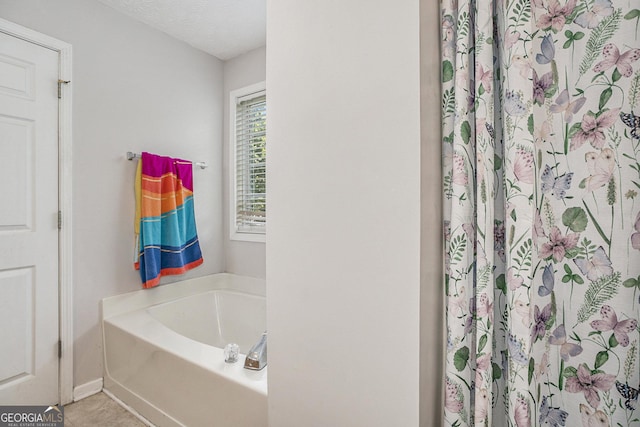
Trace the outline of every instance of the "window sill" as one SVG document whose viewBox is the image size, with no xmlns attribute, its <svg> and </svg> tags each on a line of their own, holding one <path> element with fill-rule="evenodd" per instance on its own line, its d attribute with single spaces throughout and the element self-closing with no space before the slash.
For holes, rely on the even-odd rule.
<svg viewBox="0 0 640 427">
<path fill-rule="evenodd" d="M 259 233 L 237 232 L 232 232 L 230 236 L 230 240 L 235 241 L 255 242 L 258 243 L 266 243 L 266 233 Z"/>
</svg>

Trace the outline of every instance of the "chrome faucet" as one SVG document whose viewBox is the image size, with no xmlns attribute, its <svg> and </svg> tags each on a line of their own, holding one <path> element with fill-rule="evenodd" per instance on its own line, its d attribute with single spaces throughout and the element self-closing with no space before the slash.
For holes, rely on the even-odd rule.
<svg viewBox="0 0 640 427">
<path fill-rule="evenodd" d="M 262 335 L 260 339 L 249 351 L 245 359 L 244 368 L 254 370 L 262 370 L 267 364 L 267 332 L 265 331 Z"/>
</svg>

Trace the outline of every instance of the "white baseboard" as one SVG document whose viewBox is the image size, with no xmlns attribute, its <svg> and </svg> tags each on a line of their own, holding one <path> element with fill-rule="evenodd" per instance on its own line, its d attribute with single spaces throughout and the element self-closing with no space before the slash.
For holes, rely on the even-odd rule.
<svg viewBox="0 0 640 427">
<path fill-rule="evenodd" d="M 74 402 L 85 398 L 98 393 L 103 390 L 103 381 L 102 377 L 97 379 L 78 386 L 74 387 L 73 392 L 73 400 Z"/>
</svg>

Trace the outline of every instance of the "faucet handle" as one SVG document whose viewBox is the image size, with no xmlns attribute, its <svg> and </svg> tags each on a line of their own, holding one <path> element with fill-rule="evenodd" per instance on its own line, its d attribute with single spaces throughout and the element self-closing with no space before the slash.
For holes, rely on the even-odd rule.
<svg viewBox="0 0 640 427">
<path fill-rule="evenodd" d="M 228 363 L 234 363 L 238 361 L 239 350 L 239 346 L 234 343 L 230 343 L 225 346 L 224 353 L 225 362 Z"/>
</svg>

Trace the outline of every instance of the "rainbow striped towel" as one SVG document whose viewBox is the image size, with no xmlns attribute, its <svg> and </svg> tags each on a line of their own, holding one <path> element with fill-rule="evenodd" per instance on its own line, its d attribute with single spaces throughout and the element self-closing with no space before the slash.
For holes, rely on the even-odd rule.
<svg viewBox="0 0 640 427">
<path fill-rule="evenodd" d="M 136 231 L 138 235 L 138 259 L 134 267 L 140 270 L 143 288 L 158 286 L 161 276 L 182 274 L 202 264 L 203 260 L 198 240 L 194 215 L 192 162 L 143 152 L 139 162 L 136 180 Z"/>
</svg>

